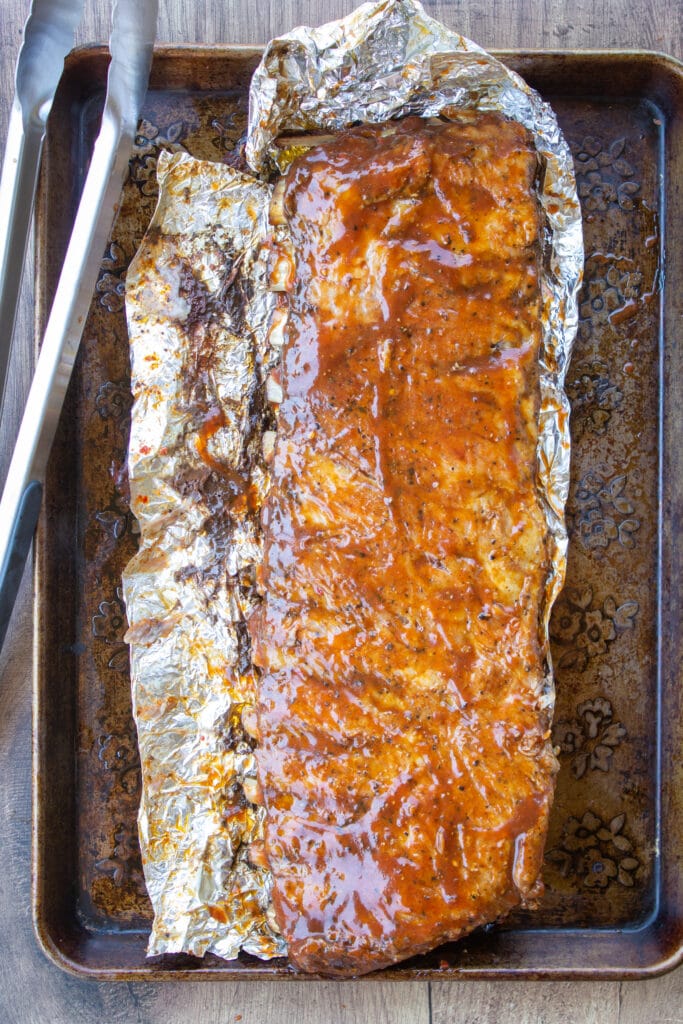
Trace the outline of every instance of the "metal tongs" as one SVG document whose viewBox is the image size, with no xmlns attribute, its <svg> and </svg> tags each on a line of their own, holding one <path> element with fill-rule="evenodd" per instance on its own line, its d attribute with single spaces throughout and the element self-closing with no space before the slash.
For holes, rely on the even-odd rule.
<svg viewBox="0 0 683 1024">
<path fill-rule="evenodd" d="M 109 46 L 111 55 L 103 115 L 38 359 L 0 504 L 0 648 L 3 643 L 40 510 L 45 469 L 95 286 L 100 264 L 116 214 L 148 81 L 157 21 L 158 0 L 115 0 Z M 17 91 L 11 118 L 7 149 L 0 188 L 0 328 L 6 333 L 0 336 L 0 398 L 2 397 L 45 126 L 62 67 L 83 7 L 83 0 L 33 0 L 17 67 Z"/>
<path fill-rule="evenodd" d="M 17 62 L 15 78 L 15 96 L 11 111 L 0 188 L 0 333 L 0 411 L 2 408 L 13 332 L 42 149 L 45 136 L 47 120 L 66 56 L 73 44 L 74 33 L 82 15 L 85 0 L 34 0 L 24 28 L 23 39 Z"/>
</svg>

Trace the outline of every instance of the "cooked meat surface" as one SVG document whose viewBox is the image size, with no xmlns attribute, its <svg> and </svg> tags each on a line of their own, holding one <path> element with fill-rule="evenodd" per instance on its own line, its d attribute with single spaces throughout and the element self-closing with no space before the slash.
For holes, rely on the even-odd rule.
<svg viewBox="0 0 683 1024">
<path fill-rule="evenodd" d="M 270 492 L 264 510 L 263 602 L 249 623 L 255 663 L 261 668 L 258 714 L 260 782 L 267 811 L 265 853 L 274 877 L 273 902 L 294 965 L 329 975 L 357 975 L 433 948 L 536 898 L 556 763 L 550 743 L 542 617 L 549 562 L 545 521 L 536 482 L 541 298 L 539 276 L 541 216 L 535 193 L 536 157 L 525 129 L 497 114 L 470 115 L 452 123 L 404 122 L 348 130 L 298 156 L 287 173 L 283 200 L 294 256 Z"/>
</svg>

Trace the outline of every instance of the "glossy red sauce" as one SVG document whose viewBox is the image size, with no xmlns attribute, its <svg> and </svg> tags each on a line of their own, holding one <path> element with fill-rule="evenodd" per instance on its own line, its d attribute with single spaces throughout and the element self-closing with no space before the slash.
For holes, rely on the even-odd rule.
<svg viewBox="0 0 683 1024">
<path fill-rule="evenodd" d="M 265 852 L 274 877 L 273 903 L 295 965 L 329 974 L 359 974 L 436 946 L 536 896 L 555 766 L 542 699 L 545 669 L 539 622 L 547 572 L 546 527 L 535 484 L 540 330 L 539 257 L 540 212 L 534 194 L 536 159 L 525 130 L 493 114 L 431 126 L 414 117 L 396 125 L 353 129 L 303 154 L 288 171 L 284 203 L 295 256 L 271 487 L 264 511 L 263 604 L 250 623 L 255 662 L 260 668 L 258 773 L 267 809 Z"/>
</svg>

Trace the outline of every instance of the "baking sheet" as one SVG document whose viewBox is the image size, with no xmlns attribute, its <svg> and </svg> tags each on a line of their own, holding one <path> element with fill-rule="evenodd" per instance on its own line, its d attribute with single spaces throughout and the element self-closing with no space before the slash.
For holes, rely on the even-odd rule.
<svg viewBox="0 0 683 1024">
<path fill-rule="evenodd" d="M 680 816 L 673 759 L 665 756 L 661 781 L 656 770 L 658 757 L 681 744 L 676 680 L 667 675 L 659 643 L 673 641 L 658 616 L 678 614 L 675 603 L 659 608 L 658 573 L 667 572 L 667 531 L 660 537 L 660 475 L 675 426 L 665 418 L 674 372 L 660 362 L 660 316 L 675 300 L 671 258 L 665 293 L 660 288 L 663 189 L 658 171 L 676 155 L 673 116 L 680 98 L 680 72 L 661 58 L 608 55 L 513 55 L 511 62 L 552 102 L 574 153 L 585 222 L 587 266 L 577 347 L 569 378 L 575 456 L 569 505 L 569 578 L 551 627 L 558 696 L 555 731 L 562 765 L 548 843 L 545 903 L 532 917 L 520 911 L 501 926 L 390 970 L 392 978 L 558 974 L 630 975 L 657 970 L 681 954 Z M 137 544 L 128 508 L 123 467 L 129 406 L 127 346 L 123 308 L 123 277 L 155 204 L 154 164 L 160 149 L 188 151 L 203 159 L 229 159 L 245 127 L 248 80 L 258 57 L 250 49 L 175 49 L 159 52 L 122 211 L 103 264 L 50 471 L 38 562 L 38 617 L 34 915 L 41 943 L 63 967 L 103 977 L 278 977 L 287 975 L 286 962 L 196 960 L 180 956 L 145 964 L 144 954 L 150 914 L 141 874 L 135 826 L 140 774 L 130 709 L 120 572 Z M 106 64 L 102 50 L 73 56 L 51 126 L 42 191 L 39 237 L 40 313 L 44 318 L 99 103 Z M 659 384 L 663 370 L 665 433 L 659 442 Z M 584 95 L 587 81 L 603 100 Z M 678 477 L 667 474 L 666 487 L 679 487 Z M 664 711 L 659 733 L 656 707 Z"/>
</svg>

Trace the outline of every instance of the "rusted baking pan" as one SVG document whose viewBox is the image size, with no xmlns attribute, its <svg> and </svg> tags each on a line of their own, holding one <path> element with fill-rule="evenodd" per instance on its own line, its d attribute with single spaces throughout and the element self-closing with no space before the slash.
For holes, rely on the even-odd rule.
<svg viewBox="0 0 683 1024">
<path fill-rule="evenodd" d="M 579 334 L 569 374 L 574 450 L 568 517 L 571 537 L 567 585 L 552 617 L 552 640 L 557 679 L 557 709 L 554 730 L 561 766 L 547 847 L 543 906 L 382 973 L 381 978 L 642 977 L 680 963 L 683 944 L 683 809 L 680 564 L 676 557 L 683 477 L 681 347 L 673 340 L 683 295 L 683 254 L 676 234 L 683 212 L 678 183 L 683 177 L 683 67 L 667 57 L 635 53 L 502 53 L 553 105 L 573 150 L 585 221 L 586 263 Z M 150 919 L 136 835 L 139 767 L 131 710 L 120 574 L 136 546 L 135 525 L 126 501 L 125 457 L 130 403 L 124 292 L 125 272 L 155 206 L 155 161 L 162 148 L 228 162 L 245 127 L 249 78 L 260 54 L 254 48 L 159 48 L 118 222 L 106 251 L 49 470 L 36 561 L 36 599 L 33 912 L 38 940 L 51 959 L 69 971 L 104 979 L 279 978 L 293 975 L 284 961 L 197 959 L 181 956 L 146 961 L 145 946 Z M 41 332 L 65 248 L 104 91 L 107 57 L 101 48 L 73 53 L 51 117 L 39 202 L 37 334 Z"/>
</svg>

